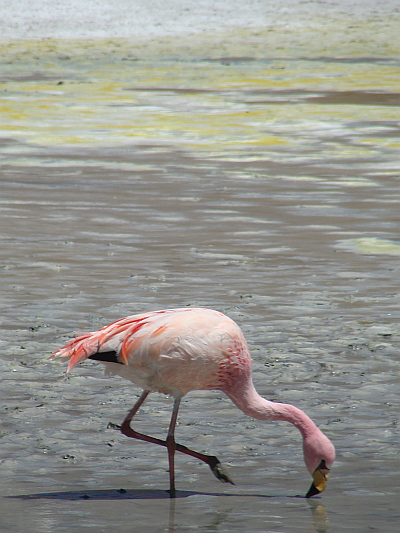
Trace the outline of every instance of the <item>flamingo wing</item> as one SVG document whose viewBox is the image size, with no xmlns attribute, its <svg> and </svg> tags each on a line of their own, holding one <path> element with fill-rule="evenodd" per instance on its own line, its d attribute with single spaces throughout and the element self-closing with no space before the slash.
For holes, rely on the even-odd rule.
<svg viewBox="0 0 400 533">
<path fill-rule="evenodd" d="M 144 314 L 129 316 L 116 321 L 106 326 L 95 332 L 87 333 L 78 336 L 53 353 L 49 358 L 62 359 L 69 359 L 67 373 L 71 372 L 75 365 L 84 360 L 97 355 L 96 359 L 110 362 L 114 353 L 115 362 L 128 364 L 128 360 L 129 350 L 135 339 L 135 334 L 145 325 L 154 322 L 158 312 L 153 312 Z"/>
</svg>

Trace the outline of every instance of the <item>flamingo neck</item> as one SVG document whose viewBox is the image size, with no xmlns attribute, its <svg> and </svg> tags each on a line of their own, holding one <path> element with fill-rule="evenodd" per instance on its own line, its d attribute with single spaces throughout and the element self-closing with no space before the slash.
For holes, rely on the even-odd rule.
<svg viewBox="0 0 400 533">
<path fill-rule="evenodd" d="M 290 404 L 277 403 L 269 401 L 261 397 L 255 389 L 252 382 L 243 387 L 238 390 L 225 391 L 228 396 L 239 409 L 249 416 L 261 420 L 277 420 L 286 421 L 298 428 L 304 439 L 319 430 L 312 420 L 301 410 Z"/>
</svg>

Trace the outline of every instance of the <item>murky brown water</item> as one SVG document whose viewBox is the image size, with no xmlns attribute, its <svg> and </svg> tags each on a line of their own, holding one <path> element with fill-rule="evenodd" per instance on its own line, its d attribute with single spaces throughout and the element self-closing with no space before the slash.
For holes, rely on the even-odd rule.
<svg viewBox="0 0 400 533">
<path fill-rule="evenodd" d="M 185 42 L 151 42 L 134 46 L 115 41 L 10 43 L 2 48 L 0 221 L 1 233 L 1 404 L 0 463 L 2 481 L 0 531 L 177 531 L 368 531 L 393 531 L 399 520 L 399 322 L 399 82 L 400 66 L 390 20 L 386 20 L 387 46 L 382 48 L 378 28 L 362 46 L 345 33 L 338 49 L 323 52 L 324 31 L 310 43 L 298 28 L 282 52 L 276 44 L 277 34 L 239 32 Z M 258 423 L 244 416 L 221 393 L 193 393 L 184 399 L 177 434 L 182 443 L 220 456 L 238 485 L 221 486 L 204 466 L 179 456 L 177 460 L 179 498 L 172 504 L 167 497 L 167 457 L 164 450 L 130 441 L 107 427 L 109 421 L 120 422 L 140 391 L 118 378 L 104 378 L 101 364 L 85 363 L 65 379 L 63 365 L 47 361 L 47 356 L 77 331 L 96 329 L 119 317 L 145 310 L 191 305 L 211 307 L 225 312 L 242 326 L 252 351 L 256 388 L 266 398 L 292 403 L 306 411 L 336 444 L 337 458 L 326 493 L 312 503 L 302 498 L 309 485 L 297 430 L 283 423 Z M 142 430 L 164 436 L 170 416 L 171 400 L 154 394 L 137 418 Z"/>
</svg>

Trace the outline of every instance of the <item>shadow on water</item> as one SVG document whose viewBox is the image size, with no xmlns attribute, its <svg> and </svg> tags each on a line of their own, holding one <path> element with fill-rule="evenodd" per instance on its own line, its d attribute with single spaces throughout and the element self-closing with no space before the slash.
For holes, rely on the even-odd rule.
<svg viewBox="0 0 400 533">
<path fill-rule="evenodd" d="M 328 533 L 329 529 L 329 524 L 326 510 L 319 498 L 313 499 L 306 499 L 302 496 L 272 495 L 254 493 L 248 494 L 236 494 L 214 493 L 190 491 L 177 491 L 176 498 L 170 499 L 168 491 L 155 489 L 148 490 L 144 489 L 130 490 L 120 489 L 116 490 L 111 490 L 68 491 L 58 492 L 50 492 L 22 495 L 8 496 L 8 498 L 23 500 L 40 500 L 69 501 L 90 500 L 94 501 L 105 500 L 109 501 L 118 500 L 169 500 L 168 533 L 175 533 L 175 509 L 178 500 L 194 496 L 227 497 L 246 498 L 281 499 L 305 499 L 310 509 L 312 522 L 310 530 L 319 533 Z"/>
<path fill-rule="evenodd" d="M 24 500 L 58 500 L 62 501 L 93 500 L 141 500 L 164 499 L 170 499 L 168 491 L 164 490 L 147 490 L 143 489 L 131 490 L 119 489 L 117 490 L 113 489 L 111 490 L 100 490 L 78 491 L 51 492 L 31 494 L 10 496 L 8 497 Z M 176 498 L 184 498 L 195 495 L 200 493 L 189 491 L 177 491 Z"/>
<path fill-rule="evenodd" d="M 112 489 L 108 490 L 71 491 L 55 492 L 50 492 L 20 495 L 12 495 L 7 497 L 22 500 L 65 500 L 69 501 L 84 500 L 121 500 L 125 499 L 130 500 L 170 499 L 169 491 L 165 490 L 153 489 L 149 490 L 143 489 L 126 490 L 124 489 Z M 219 497 L 254 498 L 277 499 L 285 498 L 290 499 L 306 499 L 302 496 L 272 495 L 250 493 L 252 494 L 239 494 L 213 493 L 190 491 L 177 491 L 175 500 L 195 496 L 202 496 Z"/>
</svg>

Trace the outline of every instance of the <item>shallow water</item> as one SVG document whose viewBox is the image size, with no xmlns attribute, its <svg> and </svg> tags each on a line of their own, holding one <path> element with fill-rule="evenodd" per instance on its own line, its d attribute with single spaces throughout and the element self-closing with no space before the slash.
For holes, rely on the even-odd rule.
<svg viewBox="0 0 400 533">
<path fill-rule="evenodd" d="M 9 41 L 1 49 L 1 174 L 0 185 L 2 352 L 0 363 L 2 397 L 0 526 L 2 531 L 190 531 L 346 531 L 393 530 L 399 519 L 399 253 L 399 82 L 398 39 L 394 15 L 364 20 L 336 16 L 313 28 L 313 40 L 303 25 L 266 30 L 238 28 L 214 34 L 135 41 L 109 40 Z M 310 502 L 302 498 L 311 482 L 303 464 L 298 431 L 282 423 L 261 423 L 245 417 L 220 392 L 195 392 L 184 398 L 177 433 L 180 443 L 220 456 L 237 485 L 219 485 L 207 468 L 183 457 L 177 459 L 178 500 L 167 499 L 167 458 L 164 450 L 130 441 L 107 427 L 109 421 L 120 422 L 140 391 L 120 379 L 103 377 L 102 365 L 88 361 L 64 379 L 64 365 L 46 361 L 49 354 L 77 332 L 96 329 L 122 316 L 148 309 L 202 305 L 223 311 L 241 325 L 254 358 L 254 381 L 259 393 L 272 400 L 292 403 L 306 411 L 335 444 L 338 456 L 325 495 Z M 154 394 L 137 417 L 138 426 L 150 434 L 164 436 L 169 421 L 171 400 Z M 327 35 L 334 36 L 335 46 L 325 48 Z"/>
</svg>

